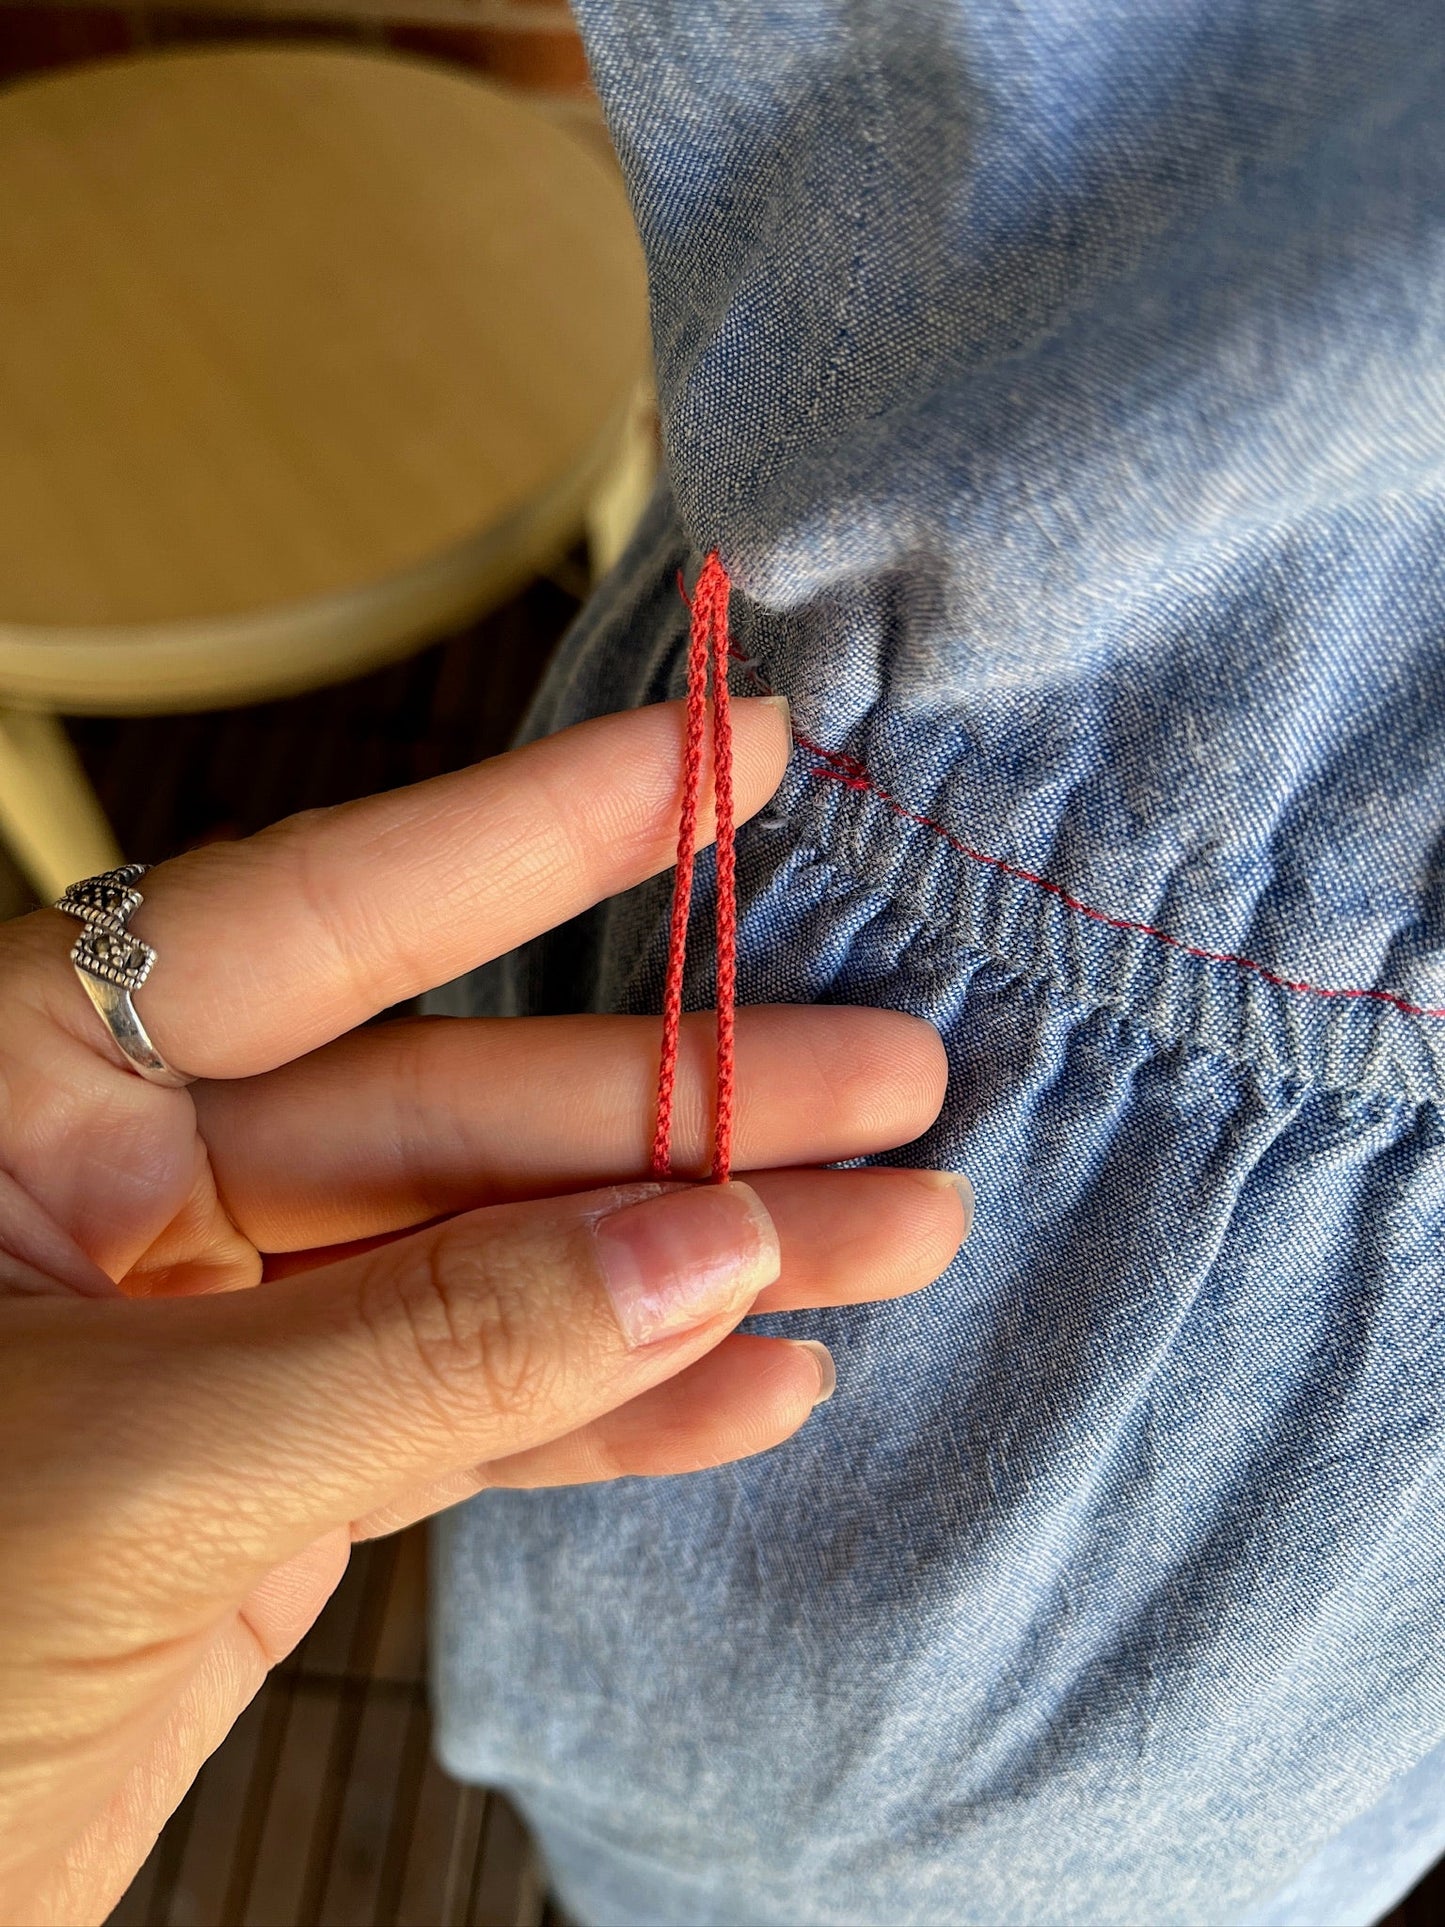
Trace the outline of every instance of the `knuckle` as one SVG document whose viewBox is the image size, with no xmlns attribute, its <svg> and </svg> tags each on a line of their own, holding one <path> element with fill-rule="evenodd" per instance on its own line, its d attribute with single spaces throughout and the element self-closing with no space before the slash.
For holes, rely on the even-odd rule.
<svg viewBox="0 0 1445 1927">
<path fill-rule="evenodd" d="M 821 1114 L 830 1118 L 836 1126 L 849 1133 L 867 1128 L 870 1112 L 879 1104 L 876 1088 L 867 1081 L 875 1066 L 860 1063 L 854 1053 L 835 1051 L 810 1034 L 807 1039 L 808 1069 L 814 1082 Z"/>
<path fill-rule="evenodd" d="M 382 1289 L 387 1302 L 379 1307 L 374 1296 L 368 1319 L 413 1399 L 419 1391 L 445 1419 L 454 1419 L 461 1408 L 474 1418 L 481 1407 L 502 1420 L 523 1418 L 546 1404 L 555 1376 L 540 1324 L 530 1307 L 527 1268 L 501 1249 L 444 1231 L 428 1240 L 403 1278 L 390 1278 Z"/>
<path fill-rule="evenodd" d="M 346 807 L 306 810 L 265 831 L 254 841 L 269 844 L 268 855 L 279 855 L 285 867 L 285 889 L 329 949 L 328 970 L 362 1001 L 369 1001 L 376 940 L 371 918 L 357 915 L 352 893 L 338 883 L 329 838 L 321 833 Z"/>
<path fill-rule="evenodd" d="M 895 1027 L 874 1024 L 850 1041 L 848 1050 L 838 1051 L 835 1040 L 810 1036 L 811 1069 L 817 1080 L 821 1102 L 828 1106 L 828 1114 L 847 1131 L 870 1136 L 889 1130 L 898 1115 L 928 1117 L 935 1113 L 942 1094 L 940 1087 L 941 1051 L 900 1051 Z"/>
</svg>

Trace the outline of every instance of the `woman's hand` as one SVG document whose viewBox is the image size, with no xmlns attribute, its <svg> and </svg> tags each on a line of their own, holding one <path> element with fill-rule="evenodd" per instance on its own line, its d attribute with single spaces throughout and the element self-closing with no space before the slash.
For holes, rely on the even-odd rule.
<svg viewBox="0 0 1445 1927">
<path fill-rule="evenodd" d="M 136 925 L 159 959 L 139 1002 L 164 1057 L 202 1081 L 164 1090 L 127 1068 L 67 961 L 77 925 L 47 910 L 0 930 L 0 1918 L 29 1923 L 103 1918 L 204 1759 L 337 1583 L 351 1544 L 481 1490 L 698 1470 L 779 1444 L 802 1424 L 823 1390 L 826 1354 L 733 1330 L 745 1315 L 911 1292 L 945 1268 L 967 1227 L 960 1191 L 927 1173 L 793 1169 L 901 1144 L 929 1125 L 943 1097 L 942 1048 L 926 1025 L 887 1012 L 775 1007 L 740 1014 L 738 1159 L 749 1184 L 658 1187 L 645 1181 L 659 1034 L 654 1019 L 416 1020 L 355 1029 L 378 1011 L 459 974 L 669 865 L 675 831 L 681 714 L 673 705 L 597 721 L 452 777 L 287 822 L 250 841 L 204 849 L 148 873 Z M 758 809 L 779 781 L 789 746 L 785 713 L 767 702 L 736 704 L 738 813 Z M 706 1021 L 688 1026 L 679 1080 L 678 1155 L 703 1162 L 711 1043 Z"/>
</svg>

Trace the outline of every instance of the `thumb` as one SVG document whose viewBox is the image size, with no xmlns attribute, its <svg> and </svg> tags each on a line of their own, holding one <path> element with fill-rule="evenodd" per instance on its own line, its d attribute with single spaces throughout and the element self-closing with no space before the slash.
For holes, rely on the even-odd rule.
<svg viewBox="0 0 1445 1927">
<path fill-rule="evenodd" d="M 238 1585 L 328 1530 L 378 1508 L 416 1484 L 560 1437 L 680 1371 L 723 1339 L 779 1271 L 778 1237 L 761 1199 L 746 1185 L 679 1187 L 641 1185 L 475 1211 L 335 1265 L 239 1292 L 204 1298 L 62 1306 L 103 1336 L 104 1367 L 82 1375 L 105 1383 L 107 1413 L 66 1431 L 73 1453 L 78 1431 L 91 1437 L 91 1506 L 98 1478 L 111 1493 L 123 1493 L 128 1536 L 184 1544 L 186 1568 L 205 1584 Z"/>
</svg>

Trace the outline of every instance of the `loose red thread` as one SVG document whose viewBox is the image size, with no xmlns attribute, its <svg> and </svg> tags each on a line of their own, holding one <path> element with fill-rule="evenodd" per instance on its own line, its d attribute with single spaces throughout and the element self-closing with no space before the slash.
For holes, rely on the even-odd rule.
<svg viewBox="0 0 1445 1927">
<path fill-rule="evenodd" d="M 731 648 L 727 628 L 730 581 L 716 550 L 706 557 L 692 595 L 682 801 L 668 951 L 652 1172 L 660 1180 L 674 1177 L 671 1142 L 684 975 L 701 783 L 702 752 L 711 674 L 713 760 L 716 813 L 716 1093 L 711 1180 L 725 1184 L 730 1176 L 734 1119 L 734 1019 L 737 939 L 732 739 L 728 677 Z"/>
</svg>

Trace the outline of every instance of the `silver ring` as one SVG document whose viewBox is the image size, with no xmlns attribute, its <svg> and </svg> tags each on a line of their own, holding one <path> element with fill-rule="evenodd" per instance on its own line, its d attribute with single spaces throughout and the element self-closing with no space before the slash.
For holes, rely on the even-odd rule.
<svg viewBox="0 0 1445 1927">
<path fill-rule="evenodd" d="M 181 1088 L 196 1080 L 172 1068 L 154 1047 L 134 1006 L 131 995 L 145 983 L 158 954 L 128 929 L 130 919 L 144 898 L 135 885 L 149 866 L 132 863 L 72 884 L 53 907 L 81 921 L 84 926 L 69 955 L 88 996 L 131 1067 L 148 1081 L 170 1088 Z"/>
</svg>

